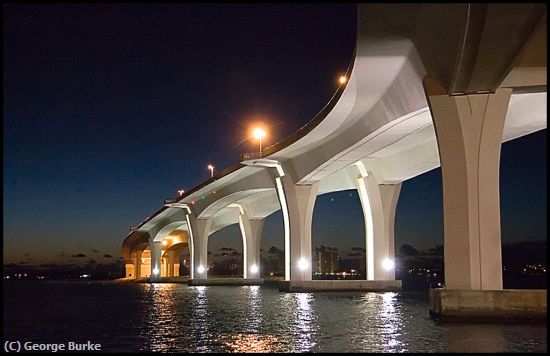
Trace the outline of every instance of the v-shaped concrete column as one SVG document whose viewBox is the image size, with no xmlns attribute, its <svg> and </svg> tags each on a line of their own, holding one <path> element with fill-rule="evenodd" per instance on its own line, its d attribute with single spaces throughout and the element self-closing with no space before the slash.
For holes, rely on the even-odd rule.
<svg viewBox="0 0 550 356">
<path fill-rule="evenodd" d="M 161 269 L 162 248 L 161 241 L 157 241 L 149 240 L 150 249 L 151 253 L 151 276 L 150 278 L 151 282 L 160 280 L 162 267 Z"/>
<path fill-rule="evenodd" d="M 512 90 L 503 88 L 491 93 L 456 96 L 447 96 L 436 83 L 427 77 L 424 82 L 437 137 L 442 170 L 444 209 L 444 248 L 445 282 L 447 289 L 477 290 L 502 290 L 502 270 L 500 224 L 499 179 L 500 150 L 506 114 Z"/>
<path fill-rule="evenodd" d="M 166 267 L 167 265 L 167 271 L 166 275 L 169 277 L 173 277 L 174 275 L 174 252 L 171 251 L 171 252 L 164 253 L 167 260 Z"/>
<path fill-rule="evenodd" d="M 276 178 L 277 190 L 283 213 L 283 217 L 285 226 L 285 280 L 312 280 L 311 259 L 311 231 L 312 217 L 319 184 L 318 182 L 312 185 L 296 185 L 288 175 Z"/>
<path fill-rule="evenodd" d="M 139 250 L 141 251 L 137 251 L 133 252 L 133 257 L 135 262 L 134 265 L 134 277 L 136 278 L 140 278 L 141 276 L 141 263 L 142 253 L 143 251 Z"/>
<path fill-rule="evenodd" d="M 248 215 L 244 209 L 240 208 L 237 213 L 240 227 L 243 239 L 243 278 L 257 279 L 260 275 L 260 243 L 261 233 L 263 229 L 265 219 L 250 219 Z"/>
<path fill-rule="evenodd" d="M 208 237 L 212 220 L 211 218 L 205 219 L 197 219 L 193 216 L 188 214 L 187 217 L 188 226 L 191 237 L 190 238 L 190 253 L 191 257 L 190 272 L 190 279 L 207 279 L 207 272 L 208 264 L 207 255 Z"/>
<path fill-rule="evenodd" d="M 365 221 L 366 239 L 366 266 L 367 280 L 395 280 L 394 255 L 395 255 L 394 238 L 394 223 L 396 207 L 401 187 L 401 183 L 389 185 L 379 185 L 374 174 L 370 171 L 366 172 L 363 165 L 360 170 L 362 174 L 356 179 L 356 184 L 362 207 Z"/>
</svg>

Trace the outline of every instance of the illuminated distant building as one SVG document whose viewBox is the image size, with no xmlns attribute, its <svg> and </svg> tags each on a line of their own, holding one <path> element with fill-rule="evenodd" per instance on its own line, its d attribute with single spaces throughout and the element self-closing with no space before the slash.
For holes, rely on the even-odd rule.
<svg viewBox="0 0 550 356">
<path fill-rule="evenodd" d="M 337 248 L 323 245 L 319 248 L 315 248 L 316 264 L 316 272 L 321 273 L 333 273 L 338 271 L 340 267 L 340 258 Z"/>
</svg>

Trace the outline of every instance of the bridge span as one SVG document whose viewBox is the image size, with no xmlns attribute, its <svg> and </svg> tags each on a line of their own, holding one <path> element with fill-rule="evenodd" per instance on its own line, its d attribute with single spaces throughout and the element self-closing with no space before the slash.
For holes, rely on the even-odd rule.
<svg viewBox="0 0 550 356">
<path fill-rule="evenodd" d="M 502 143 L 547 127 L 546 99 L 546 4 L 363 4 L 358 6 L 356 49 L 346 75 L 348 79 L 316 117 L 285 140 L 267 148 L 254 157 L 247 157 L 175 199 L 167 200 L 161 208 L 131 230 L 122 247 L 122 256 L 126 261 L 127 277 L 135 278 L 150 275 L 152 281 L 179 274 L 174 256 L 187 243 L 190 251 L 190 279 L 206 279 L 208 274 L 207 247 L 209 235 L 229 225 L 239 224 L 243 240 L 244 279 L 258 279 L 260 238 L 265 217 L 282 209 L 285 237 L 285 280 L 289 286 L 311 284 L 311 223 L 316 196 L 330 192 L 357 189 L 365 220 L 366 262 L 367 280 L 395 287 L 395 272 L 390 267 L 394 257 L 394 216 L 402 182 L 441 166 L 444 198 L 444 261 L 447 290 L 497 291 L 503 290 L 500 227 L 499 178 L 500 147 Z M 144 257 L 151 261 L 148 266 L 141 266 Z"/>
</svg>

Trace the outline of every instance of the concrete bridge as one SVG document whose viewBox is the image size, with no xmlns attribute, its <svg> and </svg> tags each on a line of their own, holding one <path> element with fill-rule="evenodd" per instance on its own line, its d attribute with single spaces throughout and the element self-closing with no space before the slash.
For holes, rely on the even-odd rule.
<svg viewBox="0 0 550 356">
<path fill-rule="evenodd" d="M 330 192 L 357 189 L 365 220 L 366 262 L 367 280 L 359 287 L 379 289 L 400 287 L 392 267 L 394 255 L 394 216 L 402 182 L 441 166 L 442 170 L 444 205 L 444 260 L 447 291 L 498 291 L 503 289 L 500 228 L 499 169 L 501 143 L 547 127 L 546 104 L 546 4 L 364 4 L 359 5 L 356 48 L 346 75 L 348 79 L 315 118 L 285 140 L 267 148 L 254 157 L 247 157 L 176 199 L 166 201 L 161 208 L 131 230 L 122 247 L 122 256 L 126 261 L 127 277 L 151 276 L 152 281 L 177 274 L 178 264 L 174 257 L 182 246 L 188 243 L 190 254 L 190 280 L 207 279 L 207 247 L 209 235 L 229 225 L 239 224 L 243 240 L 243 261 L 244 279 L 258 279 L 260 239 L 265 218 L 281 208 L 283 214 L 285 250 L 285 281 L 287 290 L 315 290 L 323 281 L 312 281 L 311 247 L 311 223 L 316 196 Z M 150 257 L 148 266 L 140 265 Z"/>
</svg>

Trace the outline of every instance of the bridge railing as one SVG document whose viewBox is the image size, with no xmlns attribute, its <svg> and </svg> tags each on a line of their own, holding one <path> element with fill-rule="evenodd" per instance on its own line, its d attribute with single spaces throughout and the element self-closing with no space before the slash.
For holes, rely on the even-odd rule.
<svg viewBox="0 0 550 356">
<path fill-rule="evenodd" d="M 240 156 L 240 161 L 248 160 L 253 159 L 261 158 L 263 157 L 262 152 L 256 151 L 255 152 L 251 152 L 241 153 Z"/>
</svg>

